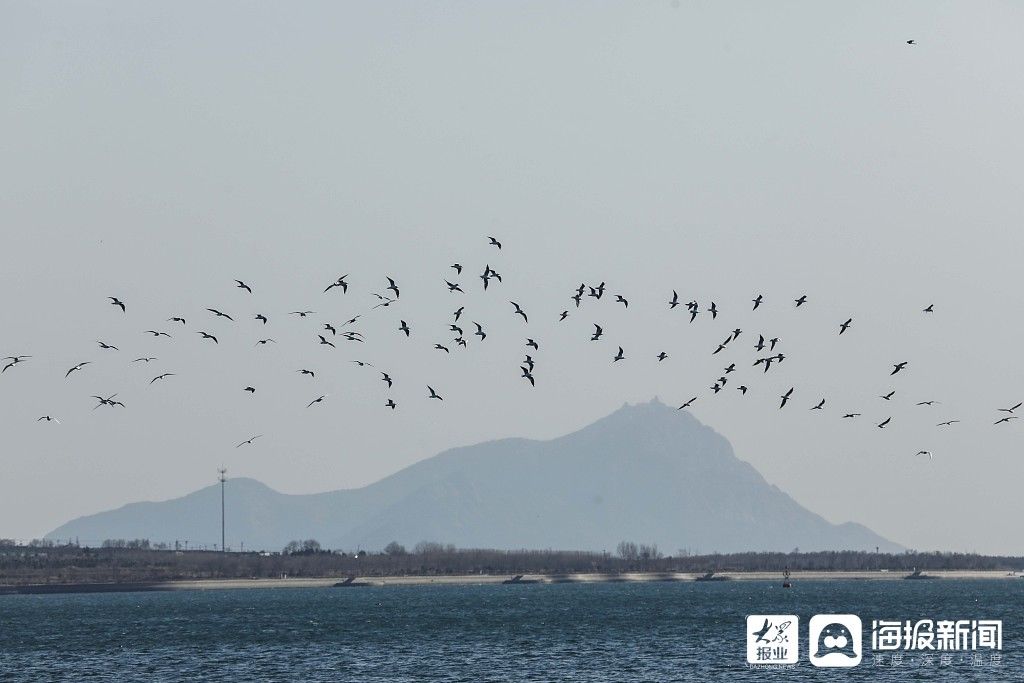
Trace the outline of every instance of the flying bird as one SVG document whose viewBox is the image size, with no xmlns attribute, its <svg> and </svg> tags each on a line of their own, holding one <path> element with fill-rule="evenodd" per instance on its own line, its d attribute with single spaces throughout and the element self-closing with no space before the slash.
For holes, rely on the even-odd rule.
<svg viewBox="0 0 1024 683">
<path fill-rule="evenodd" d="M 843 415 L 843 419 L 846 419 L 858 417 L 862 414 L 859 413 L 847 413 Z"/>
<path fill-rule="evenodd" d="M 796 305 L 796 307 L 798 307 L 804 304 L 807 300 L 807 296 L 802 294 L 799 298 L 794 300 Z"/>
<path fill-rule="evenodd" d="M 315 314 L 315 311 L 309 310 L 303 311 L 293 311 L 289 314 L 297 315 L 302 318 L 306 317 L 311 314 Z M 257 316 L 258 319 L 261 316 Z"/>
<path fill-rule="evenodd" d="M 120 307 L 123 312 L 126 312 L 126 308 L 124 303 L 116 297 L 107 297 L 111 300 L 110 302 L 112 306 Z"/>
<path fill-rule="evenodd" d="M 1024 402 L 1018 402 L 1017 404 L 1009 408 L 999 408 L 998 411 L 1002 412 L 1013 413 L 1017 409 L 1021 407 Z"/>
<path fill-rule="evenodd" d="M 562 310 L 564 311 L 560 314 L 559 321 L 559 322 L 564 321 L 569 315 L 569 314 L 568 310 Z"/>
<path fill-rule="evenodd" d="M 487 336 L 482 327 L 479 323 L 473 321 L 473 325 L 477 328 L 473 335 L 481 337 L 480 338 L 482 342 Z"/>
<path fill-rule="evenodd" d="M 950 426 L 953 424 L 960 422 L 960 420 L 956 419 L 952 420 L 950 420 L 938 423 L 936 426 Z"/>
<path fill-rule="evenodd" d="M 613 357 L 613 362 L 616 362 L 624 359 L 624 355 L 623 348 L 619 345 L 617 354 Z"/>
<path fill-rule="evenodd" d="M 159 380 L 161 380 L 167 377 L 176 375 L 174 374 L 176 373 L 164 373 L 153 378 L 150 382 L 150 384 L 152 384 Z"/>
<path fill-rule="evenodd" d="M 916 40 L 912 39 L 910 39 L 904 42 L 909 45 L 916 45 Z"/>
<path fill-rule="evenodd" d="M 436 392 L 433 388 L 428 385 L 427 387 L 430 393 L 428 398 L 433 399 L 442 400 L 443 402 L 443 397 Z"/>
<path fill-rule="evenodd" d="M 203 339 L 208 339 L 212 340 L 219 345 L 218 339 L 214 336 L 202 331 L 196 332 L 201 335 Z"/>
<path fill-rule="evenodd" d="M 315 378 L 315 372 L 307 369 L 300 369 L 295 372 L 297 372 L 304 375 L 309 375 L 310 377 Z"/>
<path fill-rule="evenodd" d="M 389 285 L 386 289 L 394 292 L 396 299 L 400 298 L 400 292 L 398 287 L 394 280 L 390 277 L 386 277 L 389 283 Z"/>
<path fill-rule="evenodd" d="M 90 361 L 85 361 L 78 364 L 69 369 L 66 373 L 65 378 L 66 378 L 73 372 L 77 371 L 81 369 L 86 365 L 90 364 Z"/>
<path fill-rule="evenodd" d="M 262 339 L 257 341 L 256 345 L 265 345 L 268 343 L 276 343 L 275 339 L 270 338 L 266 338 L 268 339 Z"/>
<path fill-rule="evenodd" d="M 876 426 L 881 429 L 882 429 L 886 427 L 892 419 L 890 415 L 890 417 L 888 417 L 883 421 Z"/>
<path fill-rule="evenodd" d="M 449 281 L 445 280 L 445 284 L 447 285 L 449 292 L 456 292 L 465 293 L 462 289 L 459 284 L 453 283 Z"/>
<path fill-rule="evenodd" d="M 331 348 L 336 348 L 335 344 L 327 340 L 326 339 L 323 335 L 317 335 L 320 341 L 320 345 L 327 345 L 333 347 Z"/>
<path fill-rule="evenodd" d="M 534 348 L 535 350 L 539 350 L 539 345 L 535 340 L 531 338 L 527 338 L 526 342 L 526 346 Z"/>
<path fill-rule="evenodd" d="M 207 308 L 207 310 L 213 314 L 218 317 L 223 317 L 233 321 L 233 318 L 229 315 L 218 310 L 210 308 Z"/>
<path fill-rule="evenodd" d="M 850 318 L 840 325 L 840 330 L 839 335 L 843 334 L 852 324 L 852 318 Z"/>
<path fill-rule="evenodd" d="M 679 305 L 679 298 L 676 290 L 673 290 L 672 295 L 672 299 L 668 303 L 670 310 L 673 309 Z"/>
<path fill-rule="evenodd" d="M 712 300 L 710 307 L 706 310 L 712 314 L 712 318 L 715 319 L 717 318 L 718 310 L 716 303 Z"/>
<path fill-rule="evenodd" d="M 441 344 L 437 343 L 434 345 L 434 349 L 439 350 L 441 350 L 447 353 L 450 353 L 449 349 Z"/>
<path fill-rule="evenodd" d="M 329 331 L 332 333 L 332 337 L 336 335 L 336 329 L 334 326 L 329 323 L 324 323 L 323 326 L 325 331 Z"/>
<path fill-rule="evenodd" d="M 118 347 L 108 344 L 102 341 L 97 341 L 97 342 L 101 349 L 108 350 L 119 350 Z"/>
<path fill-rule="evenodd" d="M 1002 418 L 993 424 L 997 425 L 1003 423 L 1009 422 L 1009 421 L 1014 419 L 1018 419 L 1018 416 L 1013 415 Z"/>
<path fill-rule="evenodd" d="M 132 363 L 139 362 L 144 362 L 148 363 L 152 361 L 158 360 L 158 358 L 154 357 L 141 357 L 133 360 Z"/>
<path fill-rule="evenodd" d="M 42 421 L 53 422 L 60 424 L 60 421 L 56 418 L 52 417 L 48 415 L 45 415 L 38 418 L 37 421 L 38 422 Z"/>
<path fill-rule="evenodd" d="M 811 410 L 822 410 L 825 404 L 826 400 L 826 399 L 822 398 L 819 403 L 812 407 Z"/>
<path fill-rule="evenodd" d="M 905 361 L 899 363 L 893 364 L 893 370 L 890 374 L 891 376 L 896 374 L 906 368 L 909 363 Z"/>
<path fill-rule="evenodd" d="M 382 377 L 382 381 L 386 382 L 389 388 L 391 388 L 393 384 L 393 381 L 389 374 L 385 372 L 381 372 Z"/>
<path fill-rule="evenodd" d="M 265 315 L 261 314 L 256 314 L 254 318 L 256 320 L 257 320 L 261 321 L 264 325 L 268 323 L 268 319 Z"/>
<path fill-rule="evenodd" d="M 782 409 L 786 404 L 790 398 L 793 393 L 794 389 L 792 386 L 785 394 L 781 395 L 781 402 L 779 408 Z"/>
<path fill-rule="evenodd" d="M 456 270 L 457 274 L 461 275 L 463 267 L 460 263 L 454 263 L 448 267 L 452 268 L 452 269 Z"/>
<path fill-rule="evenodd" d="M 488 236 L 489 244 L 495 246 L 500 250 L 502 247 L 501 243 L 494 237 L 492 236 Z"/>
<path fill-rule="evenodd" d="M 322 402 L 326 397 L 326 395 L 321 395 L 319 398 L 315 399 L 308 404 L 306 408 L 310 407 L 315 404 L 318 403 Z"/>
<path fill-rule="evenodd" d="M 173 317 L 169 319 L 166 321 L 173 322 L 178 322 L 182 324 L 182 325 L 186 324 L 186 322 L 184 318 L 178 317 Z"/>
<path fill-rule="evenodd" d="M 668 358 L 668 354 L 666 352 L 662 351 L 655 357 L 657 358 L 659 362 L 661 362 Z"/>
<path fill-rule="evenodd" d="M 933 455 L 930 451 L 924 450 L 919 450 L 914 456 L 927 455 L 930 461 L 933 459 Z"/>
<path fill-rule="evenodd" d="M 513 301 L 509 302 L 515 307 L 514 314 L 520 315 L 524 321 L 528 323 L 528 319 L 526 314 L 520 306 L 519 304 Z"/>
<path fill-rule="evenodd" d="M 933 309 L 934 304 L 929 304 L 924 310 L 923 308 L 923 312 L 929 313 L 933 313 L 934 311 L 934 307 Z"/>
<path fill-rule="evenodd" d="M 385 404 L 385 406 L 393 410 L 397 407 L 397 405 L 394 400 L 389 398 Z"/>
<path fill-rule="evenodd" d="M 629 303 L 628 302 L 622 295 L 617 294 L 616 296 L 615 294 L 615 301 L 623 304 L 625 308 L 628 308 Z"/>
<path fill-rule="evenodd" d="M 152 330 L 145 330 L 144 333 L 152 334 L 155 337 L 165 336 L 171 338 L 170 334 L 165 332 Z"/>
<path fill-rule="evenodd" d="M 521 377 L 529 381 L 531 386 L 535 387 L 535 379 L 531 371 L 526 367 L 521 367 Z"/>
<path fill-rule="evenodd" d="M 591 341 L 598 341 L 603 334 L 603 329 L 600 325 L 594 324 L 595 330 L 591 338 Z"/>
<path fill-rule="evenodd" d="M 251 386 L 246 386 L 243 390 L 248 393 L 253 394 L 256 392 L 255 388 Z"/>
<path fill-rule="evenodd" d="M 463 306 L 459 308 L 453 313 L 455 321 L 458 322 L 458 321 L 461 316 L 463 312 L 465 307 Z"/>
<path fill-rule="evenodd" d="M 752 301 L 754 305 L 752 310 L 756 310 L 760 306 L 763 301 L 763 294 L 758 294 Z"/>
<path fill-rule="evenodd" d="M 411 332 L 410 328 L 404 320 L 400 320 L 400 324 L 399 331 L 404 333 L 408 338 Z"/>
<path fill-rule="evenodd" d="M 254 441 L 263 435 L 256 435 L 238 444 L 235 448 L 238 448 L 244 445 L 251 445 Z"/>
<path fill-rule="evenodd" d="M 249 286 L 242 281 L 235 278 L 235 282 L 237 283 L 236 288 L 244 289 L 251 294 L 252 290 Z"/>
<path fill-rule="evenodd" d="M 347 294 L 348 284 L 345 280 L 348 276 L 347 274 L 336 279 L 336 281 L 332 283 L 325 288 L 324 293 L 335 287 L 341 287 L 343 292 Z"/>
<path fill-rule="evenodd" d="M 879 397 L 885 400 L 891 400 L 892 396 L 895 394 L 895 390 L 893 390 L 888 393 L 884 395 L 882 395 Z"/>
<path fill-rule="evenodd" d="M 697 399 L 698 397 L 695 396 L 688 401 L 678 407 L 677 410 L 681 410 L 686 408 L 693 404 Z"/>
</svg>

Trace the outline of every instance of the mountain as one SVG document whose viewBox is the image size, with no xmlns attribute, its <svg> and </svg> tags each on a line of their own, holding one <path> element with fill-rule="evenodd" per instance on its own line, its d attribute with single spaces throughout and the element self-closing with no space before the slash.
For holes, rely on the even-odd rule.
<svg viewBox="0 0 1024 683">
<path fill-rule="evenodd" d="M 459 547 L 613 550 L 621 540 L 658 544 L 668 554 L 685 547 L 693 552 L 842 549 L 900 551 L 904 549 L 856 523 L 832 524 L 795 502 L 734 454 L 728 441 L 688 413 L 655 402 L 626 406 L 576 432 L 548 441 L 512 438 L 452 449 L 413 465 L 364 488 L 303 495 L 284 495 L 252 479 L 230 479 L 227 484 L 227 545 L 278 550 L 292 539 L 316 538 L 327 548 L 379 550 L 393 539 L 409 547 L 422 540 L 451 543 Z M 165 502 L 141 502 L 71 521 L 52 531 L 48 538 L 184 540 L 212 544 L 219 536 L 220 492 L 217 484 Z"/>
</svg>

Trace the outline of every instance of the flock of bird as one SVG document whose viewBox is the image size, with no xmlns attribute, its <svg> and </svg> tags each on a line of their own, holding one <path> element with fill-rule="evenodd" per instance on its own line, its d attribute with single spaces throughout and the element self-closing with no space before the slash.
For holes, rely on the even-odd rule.
<svg viewBox="0 0 1024 683">
<path fill-rule="evenodd" d="M 372 302 L 359 314 L 338 325 L 321 321 L 313 332 L 317 344 L 333 348 L 343 343 L 365 345 L 366 337 L 357 328 L 361 319 L 373 311 L 390 308 L 400 302 L 401 288 L 394 277 L 384 276 L 387 286 L 370 293 Z M 451 355 L 453 348 L 466 348 L 472 339 L 481 344 L 489 337 L 483 324 L 468 317 L 465 305 L 460 305 L 452 312 L 448 327 L 451 341 L 433 342 L 433 350 Z M 559 313 L 550 312 L 551 318 L 560 323 L 584 310 L 586 302 L 601 300 L 607 295 L 614 304 L 628 310 L 630 302 L 624 295 L 610 293 L 605 282 L 594 284 L 579 283 L 567 298 L 572 303 Z M 758 334 L 756 342 L 749 336 L 749 348 L 753 350 L 751 367 L 763 374 L 781 366 L 787 358 L 779 338 Z M 691 325 L 702 315 L 716 321 L 721 311 L 714 300 L 703 305 L 694 300 L 684 302 L 675 289 L 665 304 L 670 312 L 683 305 Z M 536 362 L 533 356 L 542 347 L 535 337 L 525 337 L 523 357 L 519 364 L 520 377 L 532 387 L 536 386 Z M 708 390 L 713 395 L 731 389 L 747 395 L 748 385 L 731 380 L 740 360 L 726 364 Z M 462 281 L 464 266 L 456 261 L 440 279 L 448 295 L 465 295 L 469 283 Z M 737 327 L 707 352 L 713 357 L 739 346 L 743 330 Z M 478 276 L 485 292 L 502 282 L 502 275 L 487 262 Z M 324 288 L 322 294 L 348 296 L 350 287 L 347 274 L 336 278 Z M 91 410 L 103 408 L 127 408 L 115 393 L 107 396 L 92 395 L 96 403 Z M 994 425 L 1006 424 L 1019 418 L 1015 413 L 1024 402 L 998 409 Z M 12 355 L 4 358 L 0 376 L 32 360 L 32 355 Z M 364 360 L 351 360 L 360 367 L 374 369 L 389 391 L 396 381 L 390 373 Z M 523 325 L 530 324 L 530 315 L 517 301 L 508 300 L 508 315 L 521 319 Z M 211 321 L 237 322 L 233 315 L 211 307 L 204 310 Z M 778 410 L 787 409 L 796 399 L 796 387 L 792 386 L 779 396 Z M 414 328 L 404 319 L 399 319 L 393 333 L 408 339 L 414 335 Z M 190 331 L 206 343 L 219 345 L 217 334 L 198 327 Z M 606 337 L 605 327 L 599 322 L 593 322 L 589 342 L 600 343 Z M 98 361 L 84 360 L 66 370 L 63 377 L 67 380 Z M 123 315 L 129 315 L 129 305 L 120 297 L 110 295 L 108 303 Z M 912 364 L 907 359 L 891 363 L 890 377 L 906 373 Z M 615 344 L 615 353 L 609 353 L 609 361 L 614 364 L 630 359 L 622 345 Z M 423 394 L 425 400 L 444 401 L 444 396 L 432 386 L 426 385 Z M 854 326 L 853 317 L 837 323 L 836 334 L 841 337 Z M 189 329 L 186 317 L 174 315 L 165 320 L 179 329 Z M 288 312 L 298 321 L 316 316 L 316 311 L 303 309 Z M 157 338 L 173 339 L 173 334 L 165 330 L 147 329 L 142 332 Z M 808 295 L 803 294 L 791 300 L 795 310 L 811 304 Z M 257 311 L 251 319 L 270 330 L 271 318 Z M 97 339 L 98 350 L 105 352 L 118 353 L 118 346 Z M 148 381 L 151 385 L 177 376 L 175 372 L 161 372 Z M 765 301 L 765 296 L 759 293 L 751 299 L 750 311 L 757 311 Z M 320 394 L 305 404 L 309 410 L 326 401 L 329 394 Z M 824 411 L 827 399 L 819 397 L 807 408 L 812 411 Z M 677 407 L 682 410 L 695 404 L 703 396 L 699 392 Z M 948 428 L 962 421 L 954 417 L 936 423 L 937 428 Z M 235 287 L 253 296 L 253 287 L 238 278 Z M 148 364 L 159 359 L 153 356 L 142 356 L 132 360 L 131 364 Z M 400 406 L 390 395 L 382 404 L 383 408 L 394 411 Z M 278 343 L 272 337 L 262 337 L 255 340 L 255 347 Z M 294 372 L 316 380 L 316 371 L 298 367 Z M 502 248 L 501 241 L 489 235 L 486 243 L 499 252 Z M 255 435 L 238 443 L 235 447 L 250 446 L 263 435 Z M 874 424 L 877 429 L 884 429 L 894 420 L 891 415 Z M 877 396 L 882 401 L 891 401 L 897 390 L 891 389 Z M 652 357 L 658 364 L 668 359 L 669 352 L 662 350 Z M 862 416 L 860 412 L 843 412 L 842 420 L 853 420 Z M 36 422 L 61 422 L 51 415 L 42 415 Z M 921 309 L 921 314 L 931 315 L 936 312 L 933 304 Z M 922 407 L 937 405 L 939 401 L 927 400 L 915 404 Z M 239 389 L 253 395 L 256 391 L 255 386 L 247 385 Z M 930 450 L 920 450 L 916 455 L 932 458 Z"/>
</svg>

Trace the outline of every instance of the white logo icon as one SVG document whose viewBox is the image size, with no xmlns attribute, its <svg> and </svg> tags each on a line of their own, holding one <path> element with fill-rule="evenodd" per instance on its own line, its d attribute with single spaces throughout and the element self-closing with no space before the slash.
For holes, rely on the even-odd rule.
<svg viewBox="0 0 1024 683">
<path fill-rule="evenodd" d="M 749 615 L 746 620 L 747 641 L 747 663 L 762 665 L 781 664 L 796 664 L 799 656 L 799 644 L 798 615 Z"/>
<path fill-rule="evenodd" d="M 862 621 L 857 615 L 847 614 L 822 614 L 811 617 L 809 624 L 809 657 L 812 664 L 817 667 L 855 667 L 862 661 Z"/>
</svg>

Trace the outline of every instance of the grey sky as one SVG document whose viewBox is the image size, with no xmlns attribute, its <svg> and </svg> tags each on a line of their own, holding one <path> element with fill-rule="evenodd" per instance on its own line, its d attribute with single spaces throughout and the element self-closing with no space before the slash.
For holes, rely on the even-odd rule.
<svg viewBox="0 0 1024 683">
<path fill-rule="evenodd" d="M 360 486 L 445 448 L 510 435 L 547 438 L 575 429 L 629 401 L 702 399 L 692 409 L 771 481 L 831 521 L 855 520 L 908 547 L 1024 553 L 1020 534 L 1023 421 L 993 427 L 997 408 L 1024 400 L 1024 373 L 1016 343 L 1022 336 L 1020 171 L 1024 7 L 1008 3 L 663 3 L 305 3 L 263 7 L 248 3 L 1 3 L 0 108 L 1 353 L 36 356 L 1 377 L 0 536 L 39 536 L 69 518 L 137 500 L 173 497 L 213 482 L 218 464 L 290 493 Z M 466 264 L 467 315 L 487 327 L 488 341 L 447 357 L 431 347 L 447 340 L 450 312 L 464 301 L 442 286 L 452 261 Z M 339 341 L 337 351 L 315 344 L 320 321 L 339 323 L 368 307 L 389 274 L 402 286 L 401 304 L 365 318 L 366 347 Z M 555 323 L 575 285 L 603 281 L 630 300 L 628 312 L 604 298 Z M 757 333 L 782 337 L 787 362 L 763 376 L 748 367 Z M 723 310 L 716 322 L 666 310 L 671 290 Z M 709 386 L 733 360 L 751 391 L 710 397 Z M 539 341 L 536 391 L 518 377 L 526 335 Z M 345 361 L 369 359 L 395 376 L 396 412 L 387 411 L 380 376 Z M 485 295 L 476 276 L 489 261 L 505 282 Z M 92 411 L 92 394 L 115 392 L 129 407 Z M 710 350 L 738 325 L 741 348 L 712 358 Z M 351 273 L 349 294 L 321 290 L 342 273 Z M 235 314 L 234 325 L 212 319 L 206 306 Z M 779 412 L 777 396 L 792 385 L 795 403 Z M 588 342 L 594 321 L 607 329 L 604 343 Z M 909 359 L 908 373 L 889 379 L 891 363 Z M 528 326 L 512 314 L 513 298 L 532 316 Z M 105 303 L 108 294 L 125 299 L 127 316 Z M 95 362 L 65 381 L 64 371 L 84 359 Z M 425 399 L 428 382 L 446 396 L 443 404 Z M 319 311 L 304 322 L 285 315 L 299 308 Z M 760 291 L 768 303 L 754 315 L 748 301 Z M 174 333 L 172 341 L 142 335 L 150 327 Z M 409 341 L 395 331 L 400 317 L 414 328 Z M 249 449 L 232 446 L 259 432 L 266 435 Z M 43 413 L 61 417 L 62 426 L 34 423 Z M 161 358 L 145 367 L 126 362 L 143 354 Z M 253 285 L 254 296 L 232 287 L 236 276 Z M 851 315 L 855 326 L 840 339 L 836 327 Z M 219 336 L 217 347 L 198 338 L 197 328 Z M 503 239 L 501 254 L 485 243 L 487 233 Z M 98 338 L 120 346 L 120 353 L 99 351 Z M 804 292 L 811 302 L 796 312 L 791 300 Z M 952 417 L 964 422 L 942 431 L 933 424 Z M 315 381 L 293 372 L 302 366 L 319 371 Z M 265 329 L 251 319 L 257 311 L 272 318 Z M 920 448 L 935 452 L 933 463 L 913 456 Z M 864 412 L 858 422 L 840 420 L 841 412 Z M 621 343 L 628 360 L 609 362 Z M 280 343 L 255 349 L 262 335 Z M 825 396 L 825 413 L 807 410 Z M 163 320 L 185 316 L 187 329 Z M 890 405 L 876 396 L 896 388 Z M 163 371 L 178 375 L 148 386 Z"/>
</svg>

